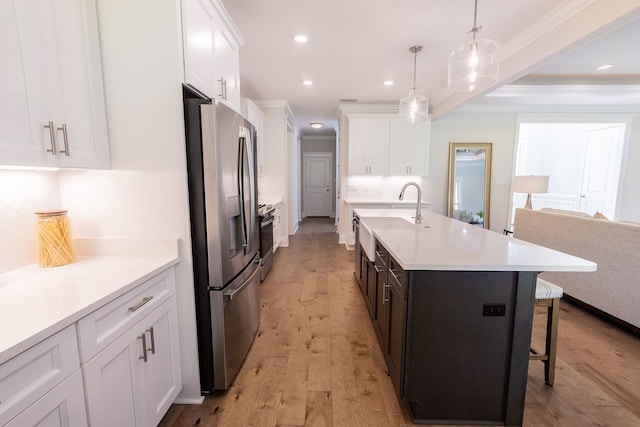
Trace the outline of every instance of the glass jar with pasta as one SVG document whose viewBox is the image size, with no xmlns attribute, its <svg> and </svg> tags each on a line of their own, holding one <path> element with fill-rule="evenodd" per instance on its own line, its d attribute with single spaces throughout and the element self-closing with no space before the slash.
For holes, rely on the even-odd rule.
<svg viewBox="0 0 640 427">
<path fill-rule="evenodd" d="M 50 267 L 68 264 L 75 261 L 75 254 L 71 242 L 70 221 L 67 215 L 67 210 L 36 211 L 37 221 L 36 226 L 38 241 L 38 264 L 42 267 Z"/>
</svg>

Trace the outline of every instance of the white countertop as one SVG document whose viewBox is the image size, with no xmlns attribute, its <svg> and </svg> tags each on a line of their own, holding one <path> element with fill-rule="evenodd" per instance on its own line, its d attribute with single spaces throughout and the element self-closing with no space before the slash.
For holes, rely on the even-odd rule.
<svg viewBox="0 0 640 427">
<path fill-rule="evenodd" d="M 102 256 L 80 257 L 73 263 L 63 266 L 48 268 L 41 268 L 36 265 L 29 266 L 0 274 L 0 363 L 4 362 L 83 317 L 169 267 L 178 263 L 177 255 L 144 257 L 134 256 Z"/>
<path fill-rule="evenodd" d="M 491 271 L 572 271 L 585 272 L 596 271 L 597 265 L 593 262 L 507 236 L 430 212 L 423 212 L 422 224 L 414 225 L 413 229 L 392 229 L 371 227 L 374 235 L 404 269 L 411 270 Z M 357 209 L 353 211 L 360 216 L 361 222 L 366 224 L 367 218 L 399 217 L 413 223 L 414 210 Z"/>
<path fill-rule="evenodd" d="M 259 204 L 273 205 L 274 206 L 278 204 L 281 204 L 283 200 L 282 196 L 276 195 L 260 195 L 259 194 L 258 199 Z"/>
</svg>

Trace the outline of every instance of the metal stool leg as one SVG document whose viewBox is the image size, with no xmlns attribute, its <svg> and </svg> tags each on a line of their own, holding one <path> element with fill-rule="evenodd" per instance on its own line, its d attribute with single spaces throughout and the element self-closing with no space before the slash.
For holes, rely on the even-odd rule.
<svg viewBox="0 0 640 427">
<path fill-rule="evenodd" d="M 547 324 L 545 350 L 545 353 L 548 357 L 548 359 L 543 361 L 545 368 L 545 383 L 551 386 L 554 384 L 555 370 L 556 361 L 557 341 L 559 317 L 559 308 L 560 298 L 554 298 L 547 310 Z"/>
</svg>

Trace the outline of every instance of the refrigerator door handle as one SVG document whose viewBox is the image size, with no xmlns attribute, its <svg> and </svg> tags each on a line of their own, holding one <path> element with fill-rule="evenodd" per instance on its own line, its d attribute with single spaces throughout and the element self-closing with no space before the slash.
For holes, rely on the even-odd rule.
<svg viewBox="0 0 640 427">
<path fill-rule="evenodd" d="M 260 268 L 258 266 L 255 271 L 251 275 L 243 284 L 234 289 L 230 291 L 224 291 L 222 296 L 231 300 L 238 294 L 242 292 L 246 287 L 250 285 L 256 275 L 260 272 Z M 257 259 L 257 260 L 253 262 L 259 264 L 261 260 Z"/>
<path fill-rule="evenodd" d="M 248 238 L 246 220 L 245 199 L 244 201 L 245 193 L 244 189 L 245 179 L 245 171 L 244 167 L 245 151 L 245 139 L 242 135 L 239 139 L 238 171 L 238 185 L 240 196 L 240 212 L 242 227 L 242 240 L 243 252 L 247 254 Z"/>
<path fill-rule="evenodd" d="M 249 217 L 247 241 L 250 242 L 254 235 L 258 220 L 257 216 L 257 212 L 255 208 L 256 204 L 256 190 L 255 185 L 256 182 L 254 166 L 253 139 L 253 135 L 249 129 L 245 128 L 244 131 L 248 134 L 245 140 L 245 151 L 248 169 L 249 181 L 249 207 L 248 205 Z M 247 253 L 252 249 L 247 247 Z"/>
</svg>

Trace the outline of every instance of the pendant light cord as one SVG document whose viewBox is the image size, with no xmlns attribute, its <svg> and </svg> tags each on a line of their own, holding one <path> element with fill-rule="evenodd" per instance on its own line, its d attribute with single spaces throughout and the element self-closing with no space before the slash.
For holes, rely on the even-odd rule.
<svg viewBox="0 0 640 427">
<path fill-rule="evenodd" d="M 477 16 L 478 4 L 478 0 L 475 0 L 474 13 L 474 17 L 473 26 L 471 30 L 469 31 L 473 33 L 473 43 L 475 44 L 477 32 L 482 28 L 482 26 L 478 27 L 477 24 Z"/>
<path fill-rule="evenodd" d="M 416 85 L 416 81 L 417 57 L 417 53 L 421 51 L 422 50 L 422 46 L 413 46 L 410 48 L 410 52 L 414 53 L 414 61 L 413 86 L 412 88 L 415 93 Z"/>
</svg>

